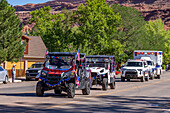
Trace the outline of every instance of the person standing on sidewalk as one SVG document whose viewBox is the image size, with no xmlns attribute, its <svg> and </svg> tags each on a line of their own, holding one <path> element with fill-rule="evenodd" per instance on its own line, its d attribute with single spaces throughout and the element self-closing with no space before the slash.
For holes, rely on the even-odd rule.
<svg viewBox="0 0 170 113">
<path fill-rule="evenodd" d="M 13 64 L 12 71 L 12 82 L 16 81 L 15 80 L 16 75 L 16 71 L 15 66 L 17 65 Z"/>
<path fill-rule="evenodd" d="M 168 71 L 168 65 L 166 65 L 166 71 Z"/>
</svg>

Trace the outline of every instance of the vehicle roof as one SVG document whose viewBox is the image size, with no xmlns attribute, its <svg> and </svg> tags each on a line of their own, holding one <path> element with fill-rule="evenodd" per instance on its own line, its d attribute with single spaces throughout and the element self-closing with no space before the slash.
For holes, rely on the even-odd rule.
<svg viewBox="0 0 170 113">
<path fill-rule="evenodd" d="M 89 58 L 113 58 L 115 56 L 107 55 L 90 55 L 85 57 Z"/>
<path fill-rule="evenodd" d="M 77 53 L 75 52 L 49 52 L 48 55 L 67 55 L 65 56 L 69 55 L 67 56 L 71 55 L 74 56 L 72 55 L 77 55 Z M 87 54 L 83 53 L 80 53 L 80 55 L 85 56 Z"/>
<path fill-rule="evenodd" d="M 136 50 L 133 52 L 162 52 L 162 51 L 150 50 Z"/>
</svg>

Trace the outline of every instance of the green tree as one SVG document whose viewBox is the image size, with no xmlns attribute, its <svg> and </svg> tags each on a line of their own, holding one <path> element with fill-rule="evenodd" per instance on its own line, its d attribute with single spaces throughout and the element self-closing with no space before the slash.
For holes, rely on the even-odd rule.
<svg viewBox="0 0 170 113">
<path fill-rule="evenodd" d="M 21 44 L 22 28 L 21 26 L 20 28 L 20 19 L 19 21 L 18 16 L 15 15 L 15 9 L 5 0 L 1 0 L 0 3 L 0 63 L 4 62 L 5 61 L 9 61 L 13 62 L 14 61 L 20 61 L 18 60 L 22 57 L 24 48 L 24 44 Z"/>
<path fill-rule="evenodd" d="M 142 49 L 148 50 L 152 50 L 163 51 L 163 59 L 164 57 L 163 63 L 165 64 L 169 64 L 170 62 L 170 33 L 169 29 L 167 32 L 164 28 L 164 22 L 160 19 L 158 19 L 154 21 L 149 21 L 145 26 L 145 31 L 146 29 L 144 36 L 146 37 L 143 40 L 144 45 L 145 45 Z"/>
<path fill-rule="evenodd" d="M 121 53 L 121 51 L 118 51 L 123 49 L 117 49 L 116 50 L 117 46 L 122 47 L 122 46 L 119 42 L 115 40 L 111 37 L 112 35 L 120 24 L 121 22 L 121 18 L 119 14 L 114 13 L 112 8 L 107 4 L 105 0 L 87 0 L 87 5 L 85 5 L 81 4 L 76 12 L 77 17 L 75 21 L 76 22 L 78 23 L 78 27 L 77 29 L 78 31 L 75 36 L 77 40 L 76 39 L 76 43 L 79 45 L 77 47 L 84 52 L 88 54 L 109 54 L 113 55 L 116 52 Z M 111 45 L 113 44 L 118 44 L 116 45 Z"/>
<path fill-rule="evenodd" d="M 71 41 L 70 42 L 72 35 L 72 25 L 71 16 L 73 15 L 72 11 L 69 11 L 64 9 L 62 13 L 57 13 L 59 14 L 54 15 L 50 13 L 51 9 L 48 5 L 47 7 L 41 8 L 38 10 L 36 10 L 29 13 L 33 16 L 32 17 L 29 23 L 35 23 L 35 25 L 33 29 L 30 33 L 30 35 L 37 35 L 41 36 L 47 48 L 49 48 L 50 51 L 71 51 L 73 47 Z"/>
<path fill-rule="evenodd" d="M 164 64 L 167 64 L 165 65 L 170 64 L 170 31 L 169 29 L 166 33 L 165 39 L 167 40 L 165 43 L 165 49 L 163 55 L 163 60 Z"/>
<path fill-rule="evenodd" d="M 143 39 L 144 27 L 146 23 L 144 20 L 144 18 L 138 10 L 134 8 L 130 7 L 122 6 L 117 4 L 113 4 L 111 7 L 115 13 L 119 13 L 121 15 L 122 21 L 121 26 L 116 31 L 113 35 L 113 38 L 117 40 L 123 45 L 124 45 L 124 57 L 126 57 L 126 59 L 131 58 L 133 58 L 132 54 L 134 50 L 143 48 Z M 142 43 L 142 48 L 141 46 Z"/>
</svg>

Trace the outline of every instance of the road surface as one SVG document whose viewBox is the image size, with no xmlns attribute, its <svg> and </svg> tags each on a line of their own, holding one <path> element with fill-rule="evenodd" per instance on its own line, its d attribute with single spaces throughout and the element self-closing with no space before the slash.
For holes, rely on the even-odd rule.
<svg viewBox="0 0 170 113">
<path fill-rule="evenodd" d="M 149 80 L 149 82 L 140 82 L 140 80 L 133 80 L 129 82 L 120 82 L 120 76 L 116 76 L 116 89 L 112 90 L 110 89 L 106 91 L 101 90 L 101 86 L 94 86 L 91 91 L 91 95 L 82 95 L 81 90 L 77 90 L 75 98 L 73 99 L 67 97 L 66 93 L 62 93 L 62 95 L 56 95 L 53 90 L 45 92 L 44 97 L 37 97 L 35 94 L 35 88 L 37 81 L 25 81 L 20 83 L 0 84 L 0 112 L 26 112 L 30 113 L 31 112 L 35 113 L 39 112 L 43 113 L 48 112 L 82 112 L 105 113 L 109 113 L 120 112 L 124 113 L 129 112 L 129 113 L 136 112 L 161 113 L 159 112 L 166 113 L 170 113 L 170 71 L 168 72 L 164 72 L 160 79 Z"/>
</svg>

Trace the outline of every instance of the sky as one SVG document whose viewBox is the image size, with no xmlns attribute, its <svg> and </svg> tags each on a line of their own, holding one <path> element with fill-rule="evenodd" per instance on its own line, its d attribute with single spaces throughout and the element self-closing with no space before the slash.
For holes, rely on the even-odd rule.
<svg viewBox="0 0 170 113">
<path fill-rule="evenodd" d="M 33 4 L 48 2 L 46 1 L 51 1 L 49 0 L 7 0 L 8 2 L 9 3 L 14 6 L 17 5 L 24 5 L 30 3 L 35 3 Z"/>
</svg>

